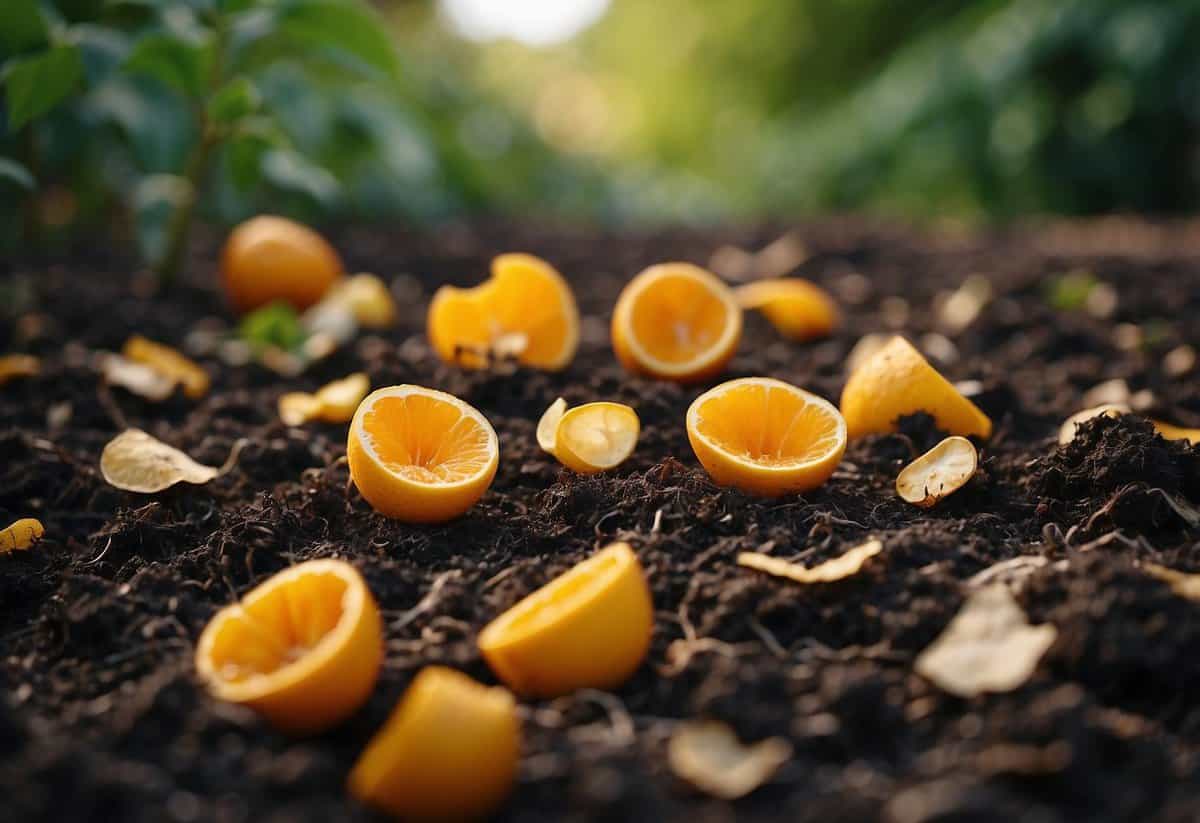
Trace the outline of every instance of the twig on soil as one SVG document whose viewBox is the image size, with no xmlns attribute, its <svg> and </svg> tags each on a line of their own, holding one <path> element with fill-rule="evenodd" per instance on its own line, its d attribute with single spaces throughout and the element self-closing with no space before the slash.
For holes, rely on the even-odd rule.
<svg viewBox="0 0 1200 823">
<path fill-rule="evenodd" d="M 652 526 L 650 532 L 652 534 L 658 533 L 661 529 L 661 525 L 662 523 L 664 510 L 661 507 L 656 510 Z"/>
<path fill-rule="evenodd" d="M 111 547 L 113 538 L 110 534 L 104 548 L 96 557 L 88 561 L 84 561 L 81 565 L 88 566 L 93 565 L 101 561 L 106 555 Z"/>
<path fill-rule="evenodd" d="M 413 607 L 405 612 L 390 624 L 389 628 L 394 631 L 398 631 L 408 625 L 419 616 L 436 605 L 447 582 L 451 579 L 461 576 L 461 569 L 452 569 L 438 576 L 431 585 L 426 595 Z"/>
<path fill-rule="evenodd" d="M 589 701 L 598 705 L 606 711 L 609 721 L 609 727 L 605 736 L 610 737 L 616 746 L 631 746 L 635 740 L 635 728 L 632 718 L 622 701 L 612 694 L 594 689 L 581 689 L 574 694 L 572 699 Z M 592 725 L 576 727 L 568 732 L 569 737 L 575 733 L 584 733 L 587 737 L 587 731 Z"/>
<path fill-rule="evenodd" d="M 758 621 L 757 618 L 751 617 L 748 621 L 749 628 L 762 640 L 764 644 L 773 655 L 780 659 L 786 659 L 788 655 L 786 650 L 769 630 Z"/>
</svg>

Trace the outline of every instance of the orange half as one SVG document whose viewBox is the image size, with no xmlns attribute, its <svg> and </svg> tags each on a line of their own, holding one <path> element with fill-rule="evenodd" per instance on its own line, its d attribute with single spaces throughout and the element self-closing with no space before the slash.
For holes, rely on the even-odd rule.
<svg viewBox="0 0 1200 823">
<path fill-rule="evenodd" d="M 491 484 L 498 467 L 499 448 L 497 434 L 483 415 L 465 402 L 447 393 L 414 385 L 401 385 L 376 390 L 359 405 L 350 427 L 347 451 L 351 478 L 365 499 L 378 511 L 390 517 L 410 522 L 441 522 L 459 516 L 477 502 Z"/>
<path fill-rule="evenodd" d="M 430 305 L 427 324 L 431 345 L 443 360 L 470 368 L 485 368 L 493 356 L 512 356 L 525 365 L 546 370 L 560 370 L 569 364 L 577 349 L 579 338 L 579 313 L 573 293 L 562 275 L 546 262 L 532 255 L 512 253 L 498 256 L 492 262 L 490 279 L 478 286 L 465 289 L 445 285 L 438 289 Z"/>
<path fill-rule="evenodd" d="M 731 290 L 718 278 L 700 267 L 687 263 L 666 263 L 649 267 L 634 278 L 620 294 L 614 312 L 611 330 L 614 352 L 624 367 L 634 373 L 681 382 L 698 381 L 720 373 L 735 353 L 742 331 L 742 312 Z"/>
<path fill-rule="evenodd" d="M 778 278 L 756 281 L 739 287 L 734 291 L 739 303 L 744 309 L 760 311 L 780 333 L 791 340 L 806 341 L 829 335 L 837 326 L 840 321 L 840 313 L 834 300 L 827 292 L 809 281 L 801 278 Z"/>
<path fill-rule="evenodd" d="M 359 572 L 342 560 L 322 559 L 302 563 L 280 572 L 255 588 L 239 602 L 223 608 L 209 621 L 198 642 L 194 658 L 197 672 L 215 698 L 254 707 L 279 729 L 299 735 L 328 729 L 357 710 L 368 697 L 376 681 L 383 656 L 381 617 L 376 603 Z"/>
<path fill-rule="evenodd" d="M 699 396 L 688 410 L 686 424 L 688 436 L 696 456 L 717 484 L 733 486 L 753 494 L 770 497 L 811 490 L 828 480 L 839 464 L 847 444 L 846 422 L 830 402 L 780 380 L 755 377 L 728 381 Z"/>
</svg>

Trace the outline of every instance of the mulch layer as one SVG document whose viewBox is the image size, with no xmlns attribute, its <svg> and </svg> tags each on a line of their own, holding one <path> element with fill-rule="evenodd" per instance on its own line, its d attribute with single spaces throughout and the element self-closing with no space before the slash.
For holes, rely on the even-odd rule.
<svg viewBox="0 0 1200 823">
<path fill-rule="evenodd" d="M 898 468 L 938 439 L 927 419 L 906 419 L 903 433 L 854 441 L 833 480 L 811 494 L 764 501 L 713 486 L 695 459 L 683 430 L 686 407 L 707 386 L 681 387 L 628 377 L 610 352 L 607 325 L 619 287 L 644 265 L 672 258 L 704 263 L 724 242 L 756 247 L 780 234 L 770 229 L 625 233 L 501 226 L 455 227 L 436 232 L 344 231 L 335 236 L 351 270 L 371 270 L 391 280 L 404 314 L 395 330 L 367 334 L 296 379 L 206 358 L 215 385 L 207 398 L 152 404 L 101 383 L 90 360 L 136 333 L 176 345 L 208 317 L 233 323 L 214 280 L 215 242 L 198 244 L 189 278 L 168 295 L 150 295 L 126 262 L 99 247 L 61 260 L 0 263 L 0 348 L 42 355 L 44 374 L 0 388 L 0 526 L 29 515 L 45 522 L 46 540 L 0 560 L 0 818 L 16 821 L 265 821 L 377 819 L 343 790 L 348 769 L 421 666 L 438 662 L 495 683 L 474 644 L 478 629 L 521 597 L 611 540 L 629 540 L 649 572 L 657 615 L 649 659 L 623 688 L 522 705 L 526 741 L 518 785 L 501 820 L 724 821 L 1140 820 L 1194 821 L 1200 805 L 1200 608 L 1139 568 L 1145 561 L 1200 572 L 1200 535 L 1166 500 L 1200 501 L 1200 449 L 1162 440 L 1139 418 L 1098 419 L 1060 449 L 1057 428 L 1095 384 L 1122 377 L 1154 416 L 1200 426 L 1200 372 L 1164 368 L 1164 355 L 1186 343 L 1200 350 L 1200 226 L 1119 220 L 970 233 L 844 219 L 796 227 L 811 255 L 797 270 L 841 297 L 846 323 L 831 339 L 809 344 L 786 343 L 755 315 L 725 377 L 773 375 L 837 401 L 849 351 L 866 332 L 898 331 L 929 346 L 949 379 L 980 381 L 975 400 L 997 423 L 971 484 L 929 511 L 900 502 L 893 488 Z M 199 632 L 218 608 L 290 563 L 323 556 L 345 557 L 361 570 L 385 613 L 387 651 L 381 680 L 367 706 L 337 730 L 299 742 L 278 734 L 248 711 L 213 701 L 200 689 L 190 661 Z M 412 527 L 377 516 L 348 483 L 344 425 L 282 426 L 275 410 L 281 392 L 315 386 L 362 369 L 376 386 L 412 382 L 450 391 L 482 410 L 500 434 L 501 465 L 493 487 L 469 514 L 443 527 Z M 480 281 L 493 254 L 518 248 L 546 256 L 572 280 L 585 316 L 579 355 L 565 372 L 548 375 L 507 366 L 470 373 L 439 363 L 424 338 L 424 309 L 437 284 Z M 1028 682 L 1011 693 L 959 699 L 914 674 L 913 661 L 957 613 L 977 572 L 1020 555 L 1044 558 L 1017 593 L 1032 623 L 1053 623 L 1059 634 Z M 746 740 L 785 736 L 795 754 L 768 785 L 734 804 L 705 797 L 670 773 L 664 748 L 675 723 L 694 716 L 723 719 Z M 571 475 L 536 447 L 537 417 L 560 394 L 572 403 L 608 398 L 635 406 L 644 426 L 636 454 L 616 471 L 589 478 Z M 246 437 L 236 469 L 211 484 L 140 497 L 107 486 L 96 465 L 103 445 L 126 426 L 137 426 L 215 466 Z M 872 535 L 885 547 L 856 577 L 807 587 L 737 567 L 736 554 L 753 549 L 812 563 L 835 556 Z M 970 327 L 940 340 L 935 300 L 974 273 L 988 277 L 996 295 Z M 1115 291 L 1091 310 L 1056 307 L 1046 283 L 1080 269 Z"/>
</svg>

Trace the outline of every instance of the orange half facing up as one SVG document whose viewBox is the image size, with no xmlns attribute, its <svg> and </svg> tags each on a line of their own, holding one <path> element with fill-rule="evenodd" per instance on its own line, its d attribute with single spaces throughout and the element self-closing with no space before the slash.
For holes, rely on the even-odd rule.
<svg viewBox="0 0 1200 823">
<path fill-rule="evenodd" d="M 440 287 L 430 304 L 427 323 L 431 345 L 443 360 L 471 368 L 485 368 L 494 357 L 512 356 L 525 365 L 546 370 L 559 370 L 567 366 L 574 356 L 579 340 L 579 313 L 573 293 L 562 275 L 546 262 L 532 255 L 512 253 L 498 256 L 492 262 L 490 279 L 477 287 L 464 289 L 448 286 Z"/>
<path fill-rule="evenodd" d="M 511 789 L 516 774 L 520 750 L 520 728 L 514 697 L 502 687 L 485 687 L 458 671 L 438 666 L 428 666 L 418 674 L 383 727 L 369 743 L 347 779 L 350 792 L 364 802 L 407 821 L 457 821 L 478 819 L 494 812 Z"/>
<path fill-rule="evenodd" d="M 609 689 L 620 685 L 637 669 L 648 650 L 653 626 L 653 610 L 650 592 L 641 564 L 629 544 L 615 542 L 529 595 L 486 626 L 479 635 L 478 646 L 492 670 L 514 691 L 532 697 L 554 697 L 582 688 Z"/>
<path fill-rule="evenodd" d="M 742 312 L 732 291 L 717 277 L 697 266 L 687 263 L 666 263 L 649 267 L 633 279 L 620 294 L 614 312 L 611 331 L 614 352 L 624 367 L 634 373 L 677 382 L 699 381 L 720 373 L 735 353 L 742 331 Z"/>
<path fill-rule="evenodd" d="M 924 411 L 934 418 L 938 427 L 952 435 L 989 437 L 992 429 L 991 420 L 927 362 L 925 358 L 903 337 L 895 336 L 851 374 L 841 396 L 841 409 L 850 438 L 873 433 L 895 432 L 900 417 Z"/>
<path fill-rule="evenodd" d="M 194 654 L 197 673 L 215 698 L 250 706 L 281 730 L 296 734 L 314 733 L 329 728 L 356 711 L 368 697 L 376 681 L 383 656 L 381 617 L 376 603 L 358 571 L 342 560 L 322 559 L 298 564 L 269 578 L 242 599 L 218 612 L 203 631 Z"/>
<path fill-rule="evenodd" d="M 686 420 L 687 434 L 699 461 L 718 484 L 733 486 L 753 494 L 768 497 L 811 490 L 825 482 L 838 466 L 847 445 L 846 425 L 836 408 L 824 399 L 777 379 L 755 377 L 728 381 L 699 396 L 689 408 Z"/>
<path fill-rule="evenodd" d="M 491 484 L 498 467 L 499 448 L 497 434 L 484 416 L 470 405 L 448 393 L 413 385 L 401 385 L 375 390 L 359 406 L 350 425 L 347 451 L 351 478 L 364 498 L 380 513 L 409 522 L 441 522 L 459 516 L 477 502 Z"/>
</svg>

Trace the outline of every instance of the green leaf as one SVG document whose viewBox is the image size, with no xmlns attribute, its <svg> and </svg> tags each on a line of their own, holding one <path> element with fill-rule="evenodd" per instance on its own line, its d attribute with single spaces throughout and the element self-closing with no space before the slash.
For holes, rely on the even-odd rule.
<svg viewBox="0 0 1200 823">
<path fill-rule="evenodd" d="M 7 92 L 9 128 L 15 131 L 30 121 L 45 114 L 65 99 L 79 84 L 83 76 L 83 65 L 78 47 L 71 45 L 55 47 L 36 55 L 11 61 L 6 68 L 3 79 Z"/>
<path fill-rule="evenodd" d="M 279 22 L 279 30 L 306 44 L 330 49 L 347 57 L 353 62 L 393 80 L 399 77 L 399 64 L 395 45 L 387 33 L 386 26 L 376 12 L 355 0 L 292 0 L 283 7 Z"/>
<path fill-rule="evenodd" d="M 306 336 L 302 323 L 295 309 L 287 303 L 273 302 L 246 315 L 239 325 L 238 333 L 241 338 L 255 348 L 274 346 L 289 352 L 297 349 L 304 343 Z"/>
<path fill-rule="evenodd" d="M 295 151 L 275 149 L 267 153 L 263 160 L 263 170 L 270 182 L 282 189 L 302 193 L 324 207 L 332 207 L 340 193 L 341 189 L 337 179 L 326 170 L 316 165 Z"/>
<path fill-rule="evenodd" d="M 145 260 L 155 264 L 162 260 L 167 250 L 169 229 L 172 217 L 177 210 L 186 206 L 193 194 L 193 188 L 186 178 L 174 175 L 157 174 L 144 177 L 135 188 L 132 199 L 135 225 L 138 243 Z"/>
<path fill-rule="evenodd" d="M 126 71 L 151 77 L 178 91 L 197 98 L 204 93 L 211 61 L 211 50 L 207 44 L 200 45 L 163 33 L 156 33 L 146 36 L 137 42 L 125 64 Z"/>
<path fill-rule="evenodd" d="M 253 82 L 248 77 L 242 76 L 233 79 L 210 99 L 208 105 L 208 117 L 213 123 L 227 125 L 237 122 L 256 111 L 261 106 L 261 96 Z"/>
<path fill-rule="evenodd" d="M 256 116 L 244 119 L 237 126 L 225 144 L 225 158 L 231 181 L 240 192 L 246 192 L 256 187 L 262 178 L 264 157 L 270 150 L 287 148 L 290 142 L 274 121 L 267 117 Z"/>
<path fill-rule="evenodd" d="M 0 182 L 6 182 L 28 191 L 33 191 L 36 187 L 36 182 L 33 176 L 25 166 L 8 158 L 0 157 Z"/>
<path fill-rule="evenodd" d="M 48 35 L 46 26 L 40 10 L 38 0 L 1 0 L 0 5 L 0 56 L 18 54 L 45 46 L 48 42 Z"/>
</svg>

